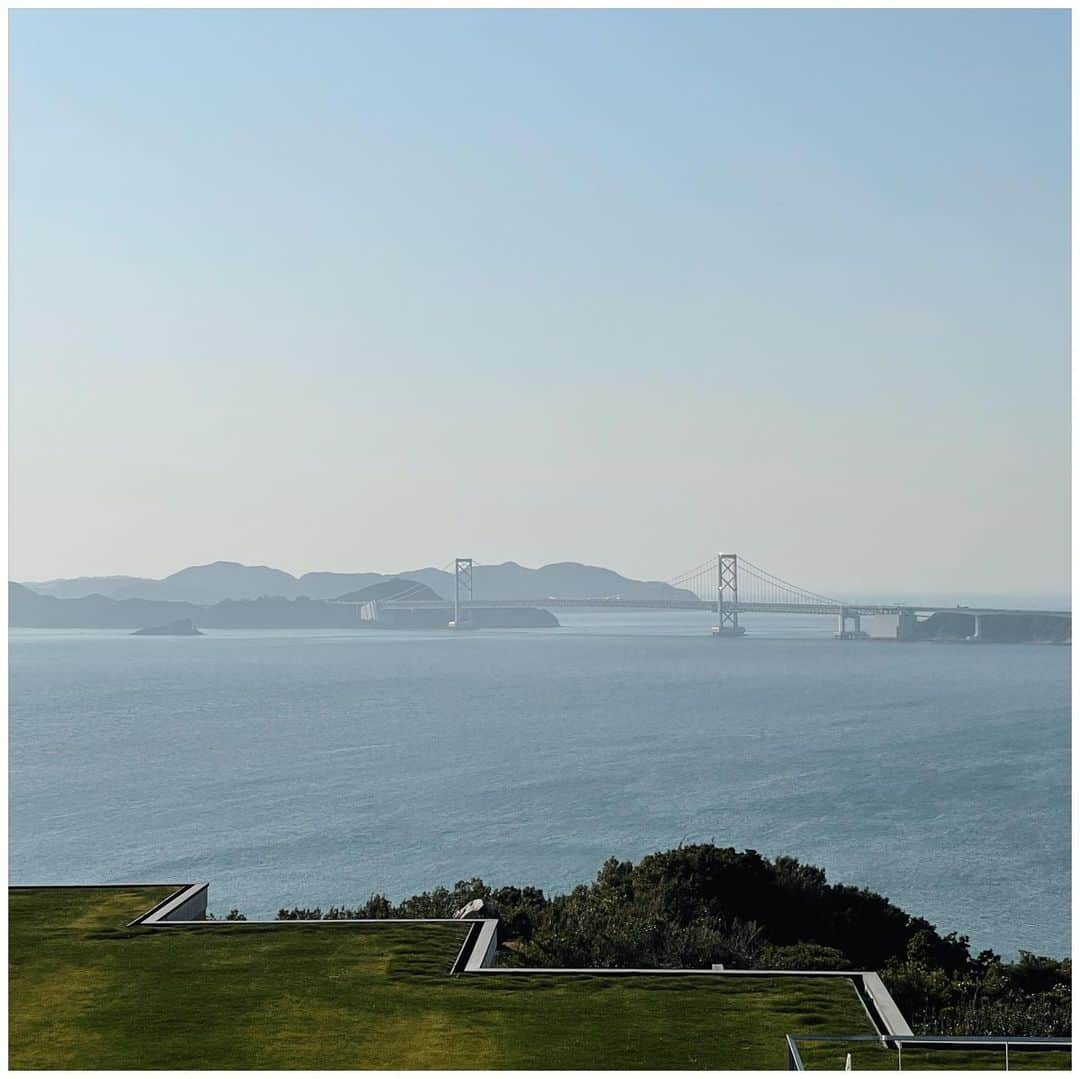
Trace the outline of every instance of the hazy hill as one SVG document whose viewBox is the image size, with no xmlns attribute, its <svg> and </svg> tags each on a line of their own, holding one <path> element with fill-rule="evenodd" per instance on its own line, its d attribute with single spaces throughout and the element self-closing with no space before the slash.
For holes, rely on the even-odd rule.
<svg viewBox="0 0 1080 1079">
<path fill-rule="evenodd" d="M 477 567 L 474 571 L 474 595 L 488 599 L 524 598 L 533 599 L 554 597 L 567 598 L 591 598 L 620 596 L 625 599 L 693 598 L 691 593 L 661 582 L 631 580 L 609 569 L 572 562 L 555 563 L 531 570 L 512 561 L 498 565 Z"/>
<path fill-rule="evenodd" d="M 150 599 L 201 604 L 214 603 L 225 598 L 246 599 L 267 595 L 294 597 L 297 593 L 297 579 L 290 574 L 265 566 L 248 566 L 235 562 L 219 561 L 207 565 L 187 567 L 162 579 L 153 579 L 123 576 L 97 578 L 87 577 L 27 584 L 37 593 L 62 598 L 76 598 L 97 594 L 113 599 Z"/>
<path fill-rule="evenodd" d="M 346 595 L 348 604 L 306 598 L 262 597 L 255 599 L 228 599 L 208 605 L 133 598 L 117 600 L 100 594 L 70 599 L 39 595 L 27 587 L 9 581 L 9 626 L 28 628 L 137 629 L 188 620 L 201 629 L 352 629 L 371 628 L 371 622 L 364 622 L 353 602 L 362 603 L 411 590 L 411 595 L 420 600 L 437 600 L 441 597 L 422 584 L 395 577 Z M 557 620 L 546 610 L 530 607 L 510 610 L 490 609 L 474 610 L 473 617 L 478 624 L 496 627 L 558 626 Z M 411 629 L 446 627 L 447 609 L 385 612 L 385 624 L 392 628 Z"/>
<path fill-rule="evenodd" d="M 119 600 L 132 599 L 211 604 L 227 599 L 245 600 L 263 597 L 333 599 L 392 579 L 396 576 L 369 572 L 351 573 L 309 572 L 298 578 L 276 568 L 221 561 L 206 565 L 188 567 L 159 580 L 126 576 L 78 578 L 26 583 L 36 594 L 68 599 L 96 596 Z M 483 599 L 589 598 L 619 596 L 626 598 L 691 598 L 689 593 L 661 582 L 634 581 L 608 569 L 569 562 L 557 563 L 532 569 L 511 561 L 496 565 L 477 565 L 474 569 L 474 598 Z M 431 567 L 404 572 L 397 576 L 421 583 L 446 600 L 453 596 L 453 575 Z"/>
<path fill-rule="evenodd" d="M 225 598 L 241 600 L 267 596 L 282 596 L 291 598 L 295 593 L 296 579 L 290 574 L 267 566 L 247 566 L 239 563 L 219 561 L 208 565 L 188 567 L 163 579 L 156 588 L 128 594 L 138 594 L 140 598 L 155 598 L 203 604 L 216 602 Z"/>
<path fill-rule="evenodd" d="M 240 629 L 323 628 L 356 628 L 361 624 L 355 607 L 336 605 L 322 600 L 273 598 L 226 600 L 207 605 L 134 598 L 118 599 L 97 595 L 68 599 L 40 595 L 21 585 L 9 581 L 9 626 L 30 628 L 81 628 L 136 629 L 189 619 L 199 628 Z"/>
<path fill-rule="evenodd" d="M 128 576 L 107 576 L 103 577 L 82 577 L 52 580 L 41 582 L 25 582 L 25 586 L 38 594 L 67 599 L 83 597 L 96 594 L 114 598 L 124 595 L 136 594 L 145 586 L 151 586 L 160 582 L 144 578 Z"/>
<path fill-rule="evenodd" d="M 162 624 L 184 618 L 191 618 L 196 625 L 202 624 L 203 608 L 187 603 L 173 603 L 135 598 L 118 600 L 98 594 L 68 599 L 42 595 L 24 586 L 9 581 L 9 626 L 47 628 L 108 628 L 133 629 Z"/>
<path fill-rule="evenodd" d="M 127 576 L 85 577 L 21 583 L 40 595 L 69 599 L 98 595 L 117 600 L 135 598 L 203 604 L 229 599 L 253 599 L 265 596 L 293 598 L 330 599 L 390 579 L 390 575 L 368 572 L 353 573 L 311 572 L 298 578 L 284 571 L 264 566 L 249 566 L 234 562 L 219 561 L 208 565 L 188 567 L 161 579 Z"/>
<path fill-rule="evenodd" d="M 473 573 L 473 594 L 476 599 L 500 600 L 504 599 L 593 598 L 621 596 L 626 599 L 692 599 L 694 594 L 662 582 L 633 580 L 608 569 L 574 562 L 555 563 L 532 569 L 511 561 L 495 565 L 475 565 Z M 401 576 L 424 583 L 447 599 L 453 596 L 453 574 L 429 568 L 404 572 Z"/>
<path fill-rule="evenodd" d="M 330 599 L 340 597 L 349 592 L 359 590 L 386 580 L 386 575 L 373 572 L 347 573 L 323 572 L 310 572 L 302 575 L 296 582 L 295 594 L 317 599 Z"/>
</svg>

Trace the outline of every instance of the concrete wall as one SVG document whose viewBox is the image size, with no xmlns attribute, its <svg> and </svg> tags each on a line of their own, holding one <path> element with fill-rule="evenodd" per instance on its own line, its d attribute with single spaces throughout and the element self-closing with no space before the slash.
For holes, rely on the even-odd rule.
<svg viewBox="0 0 1080 1079">
<path fill-rule="evenodd" d="M 862 976 L 862 986 L 877 1012 L 887 1034 L 909 1035 L 913 1034 L 907 1022 L 879 976 L 876 972 L 864 972 Z"/>
<path fill-rule="evenodd" d="M 497 937 L 498 919 L 485 919 L 479 934 L 465 965 L 465 971 L 473 971 L 494 967 L 497 944 Z"/>
<path fill-rule="evenodd" d="M 899 629 L 899 615 L 885 614 L 864 616 L 861 620 L 861 628 L 870 637 L 876 639 L 898 639 Z"/>
<path fill-rule="evenodd" d="M 908 640 L 912 639 L 915 622 L 914 615 L 907 611 L 895 614 L 864 615 L 861 620 L 861 628 L 871 639 Z"/>
<path fill-rule="evenodd" d="M 916 619 L 913 612 L 906 610 L 894 614 L 863 615 L 861 621 L 861 628 L 871 639 L 910 640 L 915 636 Z"/>
<path fill-rule="evenodd" d="M 204 921 L 206 914 L 209 883 L 201 883 L 187 886 L 141 919 L 136 920 L 148 925 L 166 922 Z"/>
</svg>

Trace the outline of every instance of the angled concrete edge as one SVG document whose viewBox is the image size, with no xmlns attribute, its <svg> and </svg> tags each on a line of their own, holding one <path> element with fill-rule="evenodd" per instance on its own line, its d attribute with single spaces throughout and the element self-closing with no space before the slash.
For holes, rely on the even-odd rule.
<svg viewBox="0 0 1080 1079">
<path fill-rule="evenodd" d="M 209 882 L 202 882 L 183 886 L 139 917 L 133 920 L 129 925 L 155 925 L 162 922 L 191 920 L 204 921 L 206 915 Z"/>
<path fill-rule="evenodd" d="M 913 1032 L 879 976 L 876 972 L 864 972 L 862 978 L 863 986 L 884 1026 L 883 1033 L 890 1035 L 913 1036 Z"/>
<path fill-rule="evenodd" d="M 473 939 L 473 945 L 464 967 L 464 973 L 470 973 L 485 969 L 494 969 L 495 954 L 497 946 L 497 935 L 498 919 L 485 919 L 481 924 L 481 928 Z"/>
</svg>

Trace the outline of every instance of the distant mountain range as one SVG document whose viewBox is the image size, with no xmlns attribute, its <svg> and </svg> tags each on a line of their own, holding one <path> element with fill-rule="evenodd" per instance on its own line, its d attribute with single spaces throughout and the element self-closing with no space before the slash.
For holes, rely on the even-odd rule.
<svg viewBox="0 0 1080 1079">
<path fill-rule="evenodd" d="M 443 599 L 453 596 L 453 574 L 431 567 L 394 574 L 313 572 L 298 577 L 271 567 L 220 561 L 206 565 L 188 567 L 161 579 L 122 576 L 70 578 L 20 584 L 38 594 L 64 600 L 98 596 L 114 600 L 148 600 L 206 605 L 228 600 L 253 600 L 265 597 L 322 600 L 335 599 L 401 577 L 425 585 Z M 557 563 L 531 569 L 510 561 L 497 565 L 475 565 L 473 573 L 473 592 L 476 599 L 496 600 L 501 599 L 590 598 L 619 596 L 636 599 L 693 598 L 691 593 L 660 582 L 636 581 L 604 568 L 569 562 Z"/>
<path fill-rule="evenodd" d="M 61 599 L 74 599 L 97 595 L 116 600 L 138 599 L 201 604 L 211 604 L 227 599 L 243 600 L 269 596 L 293 599 L 303 596 L 313 599 L 331 599 L 388 579 L 392 576 L 375 573 L 310 573 L 298 578 L 286 572 L 266 566 L 249 566 L 234 562 L 218 561 L 208 565 L 188 567 L 161 579 L 126 576 L 88 577 L 21 583 L 37 593 Z"/>
<path fill-rule="evenodd" d="M 357 626 L 359 616 L 355 607 L 334 605 L 330 600 L 343 599 L 356 604 L 406 594 L 414 600 L 452 599 L 454 575 L 431 567 L 394 576 L 375 573 L 308 573 L 299 578 L 270 567 L 218 562 L 209 565 L 189 567 L 160 580 L 126 576 L 88 577 L 21 584 L 9 581 L 9 626 L 39 628 L 138 628 L 189 619 L 197 626 L 211 628 L 344 628 Z M 509 561 L 500 565 L 473 567 L 474 600 L 521 599 L 537 601 L 538 608 L 548 598 L 691 598 L 691 593 L 659 582 L 633 581 L 607 569 L 563 562 L 531 570 Z M 492 624 L 535 625 L 558 623 L 543 611 L 476 615 Z M 404 627 L 419 622 L 402 614 L 397 617 Z M 446 619 L 433 611 L 427 621 Z"/>
</svg>

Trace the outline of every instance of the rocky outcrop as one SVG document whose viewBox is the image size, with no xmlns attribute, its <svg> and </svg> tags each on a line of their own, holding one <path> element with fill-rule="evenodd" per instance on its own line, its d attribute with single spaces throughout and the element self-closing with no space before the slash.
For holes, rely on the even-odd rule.
<svg viewBox="0 0 1080 1079">
<path fill-rule="evenodd" d="M 200 630 L 196 627 L 190 618 L 176 620 L 159 626 L 141 628 L 134 631 L 133 635 L 150 636 L 188 636 L 203 635 Z"/>
<path fill-rule="evenodd" d="M 489 918 L 498 919 L 500 915 L 496 905 L 488 898 L 476 898 L 452 913 L 452 918 L 457 919 L 474 919 Z"/>
</svg>

